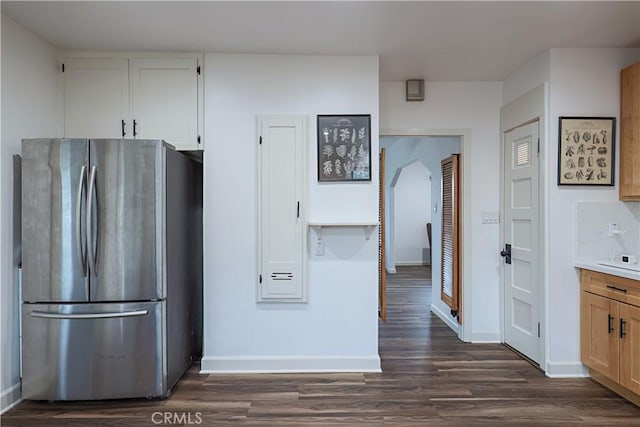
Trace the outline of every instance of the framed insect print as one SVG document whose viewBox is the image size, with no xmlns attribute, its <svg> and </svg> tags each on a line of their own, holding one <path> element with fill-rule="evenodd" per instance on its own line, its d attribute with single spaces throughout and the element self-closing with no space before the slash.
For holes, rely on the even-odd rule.
<svg viewBox="0 0 640 427">
<path fill-rule="evenodd" d="M 371 181 L 371 134 L 370 115 L 317 115 L 318 177 L 318 182 L 363 181 Z"/>
<path fill-rule="evenodd" d="M 592 185 L 613 186 L 615 171 L 614 167 L 615 155 L 615 135 L 616 121 L 615 117 L 559 117 L 558 170 L 558 185 Z"/>
</svg>

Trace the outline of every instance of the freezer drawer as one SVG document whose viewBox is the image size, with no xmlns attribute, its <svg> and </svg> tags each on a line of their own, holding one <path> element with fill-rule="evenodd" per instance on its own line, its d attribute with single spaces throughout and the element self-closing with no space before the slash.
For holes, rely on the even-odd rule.
<svg viewBox="0 0 640 427">
<path fill-rule="evenodd" d="M 22 304 L 23 346 L 23 398 L 41 400 L 85 400 L 160 396 L 166 394 L 166 362 L 163 357 L 165 305 L 164 301 L 154 302 L 115 304 Z"/>
</svg>

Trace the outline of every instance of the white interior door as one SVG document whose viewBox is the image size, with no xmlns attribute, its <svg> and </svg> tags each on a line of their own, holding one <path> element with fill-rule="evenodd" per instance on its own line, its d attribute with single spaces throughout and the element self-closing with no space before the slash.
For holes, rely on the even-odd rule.
<svg viewBox="0 0 640 427">
<path fill-rule="evenodd" d="M 304 220 L 304 174 L 306 162 L 305 149 L 305 119 L 297 116 L 259 116 L 260 142 L 258 148 L 258 252 L 259 272 L 257 297 L 259 302 L 304 302 L 307 298 L 304 262 L 305 235 Z"/>
<path fill-rule="evenodd" d="M 64 136 L 68 138 L 113 138 L 132 137 L 127 121 L 129 120 L 129 74 L 128 58 L 65 58 L 64 63 Z"/>
<path fill-rule="evenodd" d="M 504 223 L 503 235 L 504 279 L 504 339 L 506 343 L 538 364 L 540 360 L 539 347 L 540 332 L 539 295 L 540 290 L 539 277 L 539 240 L 538 236 L 539 218 L 539 173 L 538 166 L 539 122 L 535 121 L 504 133 Z M 509 248 L 505 245 L 510 245 L 511 257 L 505 255 Z"/>
</svg>

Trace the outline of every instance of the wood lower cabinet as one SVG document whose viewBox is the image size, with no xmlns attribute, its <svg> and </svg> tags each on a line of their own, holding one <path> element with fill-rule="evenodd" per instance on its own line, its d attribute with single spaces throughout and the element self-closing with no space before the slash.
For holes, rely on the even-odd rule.
<svg viewBox="0 0 640 427">
<path fill-rule="evenodd" d="M 636 297 L 640 292 L 640 281 L 633 280 L 582 269 L 581 274 L 581 360 L 588 367 L 592 377 L 640 406 L 640 304 L 636 304 Z"/>
<path fill-rule="evenodd" d="M 614 323 L 617 316 L 617 302 L 588 292 L 582 292 L 581 299 L 581 351 L 583 363 L 592 369 L 616 381 L 618 380 L 619 366 L 619 339 L 615 332 L 615 327 Z"/>
<path fill-rule="evenodd" d="M 622 331 L 623 337 L 620 341 L 620 359 L 619 368 L 620 384 L 624 387 L 640 395 L 640 308 L 625 304 L 620 304 L 619 311 L 620 321 L 625 323 L 620 325 Z"/>
</svg>

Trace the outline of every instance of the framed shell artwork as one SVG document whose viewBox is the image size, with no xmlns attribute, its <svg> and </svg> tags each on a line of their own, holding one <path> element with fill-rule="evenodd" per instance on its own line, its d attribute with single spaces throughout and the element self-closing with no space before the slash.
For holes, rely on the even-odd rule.
<svg viewBox="0 0 640 427">
<path fill-rule="evenodd" d="M 366 114 L 357 115 L 317 115 L 318 177 L 318 182 L 363 181 L 371 181 L 371 125 L 370 115 Z"/>
<path fill-rule="evenodd" d="M 615 157 L 615 135 L 616 121 L 615 117 L 559 117 L 558 168 L 558 185 L 578 185 L 613 186 L 615 171 L 614 167 Z"/>
</svg>

